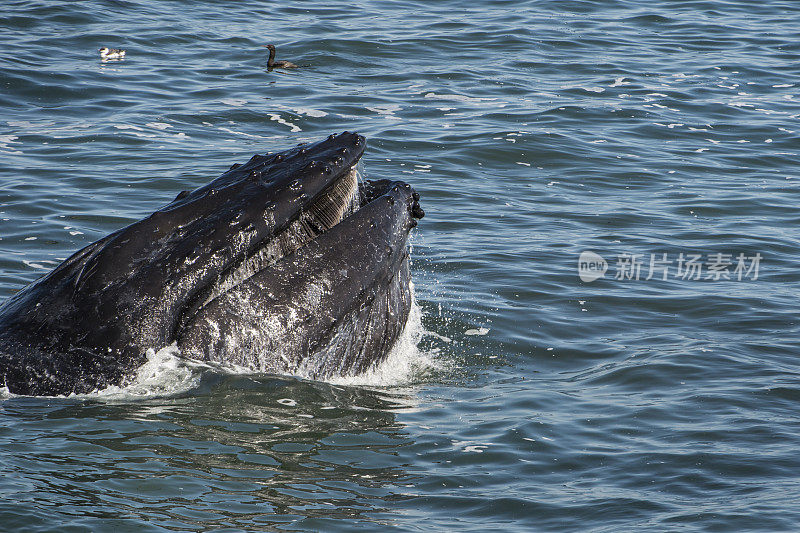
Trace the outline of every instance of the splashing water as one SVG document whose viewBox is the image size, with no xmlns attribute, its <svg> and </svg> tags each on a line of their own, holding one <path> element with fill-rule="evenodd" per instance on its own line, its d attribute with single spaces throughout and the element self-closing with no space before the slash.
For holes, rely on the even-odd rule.
<svg viewBox="0 0 800 533">
<path fill-rule="evenodd" d="M 439 369 L 443 363 L 432 358 L 432 354 L 419 349 L 418 345 L 421 338 L 426 332 L 422 324 L 422 312 L 415 299 L 413 283 L 410 283 L 412 298 L 412 304 L 406 324 L 399 338 L 385 360 L 361 374 L 354 376 L 348 376 L 332 377 L 326 380 L 328 383 L 351 386 L 377 386 L 382 387 L 404 385 L 414 381 L 426 371 Z"/>
<path fill-rule="evenodd" d="M 180 349 L 173 343 L 157 351 L 149 348 L 147 352 L 147 362 L 138 368 L 134 377 L 130 384 L 123 386 L 111 386 L 88 395 L 74 395 L 70 397 L 90 397 L 108 400 L 125 400 L 165 396 L 171 396 L 191 390 L 199 384 L 200 377 L 199 364 L 180 357 Z"/>
<path fill-rule="evenodd" d="M 183 358 L 179 347 L 173 344 L 157 350 L 151 349 L 147 350 L 147 362 L 138 368 L 130 383 L 123 386 L 111 386 L 93 393 L 68 396 L 72 398 L 121 401 L 178 395 L 194 389 L 199 385 L 203 372 L 218 372 L 240 375 L 253 374 L 252 370 L 243 367 L 212 365 L 199 361 Z M 406 385 L 416 380 L 427 371 L 440 368 L 442 364 L 433 358 L 433 354 L 420 350 L 418 346 L 420 340 L 426 332 L 422 324 L 422 311 L 415 300 L 413 283 L 411 283 L 412 305 L 403 331 L 385 360 L 359 375 L 332 377 L 324 381 L 330 384 L 348 386 L 386 387 Z M 13 396 L 6 390 L 0 390 L 1 396 Z M 306 375 L 298 374 L 297 378 L 308 379 Z"/>
</svg>

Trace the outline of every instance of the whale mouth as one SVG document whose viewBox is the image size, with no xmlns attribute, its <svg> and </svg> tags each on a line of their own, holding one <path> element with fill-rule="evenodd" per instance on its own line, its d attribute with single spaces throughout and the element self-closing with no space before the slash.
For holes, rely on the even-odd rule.
<svg viewBox="0 0 800 533">
<path fill-rule="evenodd" d="M 264 216 L 276 228 L 270 238 L 264 239 L 237 263 L 225 269 L 187 306 L 175 336 L 180 338 L 180 332 L 186 326 L 211 303 L 245 283 L 255 276 L 264 273 L 281 260 L 297 251 L 338 225 L 346 222 L 348 218 L 364 207 L 385 195 L 402 182 L 388 180 L 364 181 L 360 160 L 363 150 L 354 159 L 350 165 L 327 177 L 327 184 L 312 198 L 306 198 L 303 206 L 282 223 L 274 219 L 274 211 L 267 209 Z M 408 198 L 409 230 L 417 225 L 416 219 L 425 215 L 418 203 L 419 195 L 408 186 Z M 298 189 L 303 180 L 302 176 L 291 181 Z"/>
<path fill-rule="evenodd" d="M 225 272 L 209 291 L 199 308 L 203 307 L 216 298 L 269 267 L 330 229 L 362 207 L 362 197 L 360 189 L 361 171 L 354 165 L 333 181 L 304 209 L 298 212 L 296 218 L 272 238 L 266 241 L 238 265 Z"/>
</svg>

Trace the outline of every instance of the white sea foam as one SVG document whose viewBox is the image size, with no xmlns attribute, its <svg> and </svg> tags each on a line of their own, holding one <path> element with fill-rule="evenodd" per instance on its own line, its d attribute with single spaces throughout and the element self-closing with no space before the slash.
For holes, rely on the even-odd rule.
<svg viewBox="0 0 800 533">
<path fill-rule="evenodd" d="M 145 133 L 143 128 L 134 125 L 126 124 L 115 124 L 113 127 L 116 129 L 123 131 L 131 135 L 142 138 L 156 138 L 157 135 L 150 133 Z"/>
<path fill-rule="evenodd" d="M 18 144 L 21 141 L 17 141 L 18 137 L 11 135 L 0 135 L 0 151 L 9 153 L 14 154 L 22 154 L 23 152 L 15 149 L 9 146 L 10 143 L 14 143 Z"/>
<path fill-rule="evenodd" d="M 386 104 L 388 105 L 380 106 L 366 107 L 366 109 L 382 115 L 392 115 L 396 112 L 401 110 L 403 108 L 399 105 L 395 104 Z"/>
<path fill-rule="evenodd" d="M 219 127 L 218 129 L 221 131 L 232 134 L 237 135 L 254 138 L 263 138 L 263 137 L 256 135 L 251 134 L 244 132 L 237 131 L 226 127 Z"/>
<path fill-rule="evenodd" d="M 310 117 L 319 118 L 327 116 L 328 114 L 327 112 L 311 108 L 297 108 L 293 110 L 299 114 L 303 114 Z"/>
<path fill-rule="evenodd" d="M 43 265 L 42 264 L 27 260 L 23 260 L 23 263 L 28 267 L 40 270 L 48 271 L 52 268 L 51 266 Z"/>
<path fill-rule="evenodd" d="M 289 126 L 292 132 L 301 132 L 302 130 L 300 127 L 284 119 L 278 114 L 269 114 L 270 120 L 275 121 L 283 125 Z"/>
<path fill-rule="evenodd" d="M 474 97 L 456 94 L 438 94 L 434 92 L 429 92 L 424 95 L 425 98 L 433 98 L 443 100 L 455 101 L 467 103 L 478 104 L 489 101 L 496 101 L 496 98 L 482 97 Z"/>
<path fill-rule="evenodd" d="M 242 107 L 248 103 L 247 99 L 233 98 L 228 98 L 226 99 L 221 99 L 220 102 L 227 105 L 234 107 Z"/>
<path fill-rule="evenodd" d="M 130 400 L 151 397 L 170 396 L 188 391 L 197 386 L 200 377 L 199 364 L 180 358 L 180 349 L 174 344 L 156 351 L 152 349 L 147 350 L 147 362 L 137 369 L 134 377 L 130 383 L 123 387 L 112 386 L 88 395 L 74 395 L 74 397 L 90 397 L 111 400 Z"/>
</svg>

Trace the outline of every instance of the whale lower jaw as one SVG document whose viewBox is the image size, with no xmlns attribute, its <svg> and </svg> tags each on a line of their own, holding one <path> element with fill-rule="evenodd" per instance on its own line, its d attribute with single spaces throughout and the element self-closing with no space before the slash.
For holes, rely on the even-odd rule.
<svg viewBox="0 0 800 533">
<path fill-rule="evenodd" d="M 412 303 L 409 266 L 407 257 L 400 266 L 396 274 L 380 295 L 376 295 L 372 302 L 346 318 L 337 328 L 335 333 L 327 342 L 324 347 L 320 347 L 311 355 L 292 369 L 288 364 L 286 370 L 297 376 L 311 379 L 324 380 L 334 377 L 352 376 L 364 373 L 383 362 L 402 333 L 408 319 Z M 383 354 L 379 357 L 369 356 L 371 354 Z"/>
</svg>

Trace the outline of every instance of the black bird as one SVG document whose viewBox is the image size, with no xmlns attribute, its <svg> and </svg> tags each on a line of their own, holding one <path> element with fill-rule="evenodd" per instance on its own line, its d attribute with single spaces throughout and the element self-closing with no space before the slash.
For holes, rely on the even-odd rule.
<svg viewBox="0 0 800 533">
<path fill-rule="evenodd" d="M 297 65 L 288 61 L 281 60 L 275 61 L 276 50 L 273 44 L 265 45 L 269 50 L 268 69 L 279 68 L 298 68 Z"/>
</svg>

